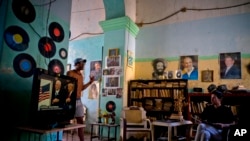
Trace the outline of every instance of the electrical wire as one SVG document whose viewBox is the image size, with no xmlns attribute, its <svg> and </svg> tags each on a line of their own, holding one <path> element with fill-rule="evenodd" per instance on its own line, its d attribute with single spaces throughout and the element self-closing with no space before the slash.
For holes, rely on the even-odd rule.
<svg viewBox="0 0 250 141">
<path fill-rule="evenodd" d="M 71 41 L 76 39 L 83 35 L 99 35 L 104 33 L 82 33 L 80 34 L 75 37 L 69 40 Z"/>
<path fill-rule="evenodd" d="M 246 3 L 239 4 L 230 6 L 223 7 L 213 8 L 188 8 L 184 7 L 177 11 L 159 20 L 153 21 L 154 22 L 140 23 L 136 23 L 139 27 L 143 27 L 141 26 L 148 24 L 152 24 L 160 22 L 165 20 L 179 13 L 179 12 L 194 11 L 201 11 L 216 10 L 226 9 L 233 8 L 242 6 L 249 5 L 250 3 L 250 2 L 246 2 Z"/>
</svg>

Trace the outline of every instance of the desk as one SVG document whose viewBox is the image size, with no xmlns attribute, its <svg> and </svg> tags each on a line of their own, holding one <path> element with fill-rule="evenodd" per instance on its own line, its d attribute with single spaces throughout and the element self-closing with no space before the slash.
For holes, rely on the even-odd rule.
<svg viewBox="0 0 250 141">
<path fill-rule="evenodd" d="M 171 141 L 172 139 L 172 127 L 174 127 L 174 134 L 176 137 L 177 133 L 177 128 L 175 127 L 185 125 L 191 125 L 192 123 L 193 122 L 186 120 L 182 120 L 184 121 L 153 121 L 152 124 L 153 137 L 154 139 L 154 126 L 161 126 L 168 127 L 168 141 Z"/>
<path fill-rule="evenodd" d="M 117 139 L 117 127 L 119 127 L 119 125 L 117 124 L 112 124 L 96 123 L 92 123 L 91 126 L 91 132 L 90 141 L 92 141 L 93 138 L 97 138 L 102 140 L 103 139 L 105 138 L 109 141 L 113 140 L 116 141 Z M 108 137 L 103 137 L 103 128 L 106 127 L 108 128 Z M 93 135 L 93 130 L 94 126 L 98 126 L 98 135 Z M 115 132 L 114 137 L 110 137 L 110 129 L 113 128 L 115 129 Z"/>
<path fill-rule="evenodd" d="M 59 132 L 61 131 L 65 131 L 74 129 L 83 128 L 87 126 L 84 124 L 68 124 L 70 125 L 66 125 L 65 127 L 60 127 L 49 129 L 40 129 L 34 128 L 30 126 L 24 126 L 18 127 L 16 128 L 20 131 L 18 137 L 18 141 L 20 141 L 21 134 L 22 132 L 35 133 L 39 134 L 39 141 L 41 140 L 41 136 L 44 134 L 52 133 L 53 132 L 57 132 L 57 140 L 59 141 Z M 30 137 L 29 136 L 29 141 L 30 141 Z"/>
</svg>

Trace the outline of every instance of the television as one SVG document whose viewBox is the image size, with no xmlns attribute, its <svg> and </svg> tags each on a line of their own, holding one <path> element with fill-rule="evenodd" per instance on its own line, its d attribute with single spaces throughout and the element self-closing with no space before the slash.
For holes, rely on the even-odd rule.
<svg viewBox="0 0 250 141">
<path fill-rule="evenodd" d="M 49 129 L 57 127 L 61 127 L 66 125 L 70 123 L 70 120 L 74 118 L 76 101 L 76 97 L 77 81 L 75 78 L 60 74 L 57 74 L 41 68 L 35 68 L 33 76 L 33 80 L 31 100 L 30 121 L 31 126 L 38 128 L 44 128 Z M 57 87 L 60 87 L 60 92 L 57 91 Z"/>
</svg>

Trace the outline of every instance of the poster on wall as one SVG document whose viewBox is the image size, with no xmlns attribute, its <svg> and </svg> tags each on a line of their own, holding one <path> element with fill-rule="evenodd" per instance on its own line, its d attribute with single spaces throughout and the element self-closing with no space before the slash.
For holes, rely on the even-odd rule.
<svg viewBox="0 0 250 141">
<path fill-rule="evenodd" d="M 219 58 L 220 56 L 219 60 L 220 64 L 220 78 L 223 79 L 241 79 L 241 53 L 239 52 L 235 52 L 233 53 L 220 53 Z"/>
<path fill-rule="evenodd" d="M 128 50 L 127 51 L 127 66 L 133 68 L 134 60 L 134 53 L 132 51 Z"/>
<path fill-rule="evenodd" d="M 99 96 L 99 82 L 98 81 L 94 81 L 90 86 L 89 88 L 89 92 L 88 99 L 97 99 Z"/>
<path fill-rule="evenodd" d="M 100 60 L 96 61 L 91 61 L 90 64 L 90 75 L 94 76 L 94 80 L 97 81 L 101 79 L 102 75 L 102 61 Z"/>
<path fill-rule="evenodd" d="M 182 79 L 194 80 L 198 80 L 198 55 L 191 55 L 187 56 L 180 56 L 180 68 L 182 72 Z"/>
</svg>

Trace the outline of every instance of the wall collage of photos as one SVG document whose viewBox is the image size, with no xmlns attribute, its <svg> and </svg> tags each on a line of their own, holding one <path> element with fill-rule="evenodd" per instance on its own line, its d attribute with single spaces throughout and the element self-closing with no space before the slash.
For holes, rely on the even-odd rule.
<svg viewBox="0 0 250 141">
<path fill-rule="evenodd" d="M 120 76 L 123 75 L 123 70 L 121 66 L 121 55 L 119 55 L 119 49 L 117 48 L 113 48 L 115 49 L 109 49 L 109 54 L 105 59 L 105 64 L 106 64 L 104 69 L 103 70 L 103 74 L 104 86 L 102 90 L 102 96 L 114 96 L 117 98 L 121 98 L 122 96 L 123 89 L 121 88 L 120 81 Z"/>
</svg>

